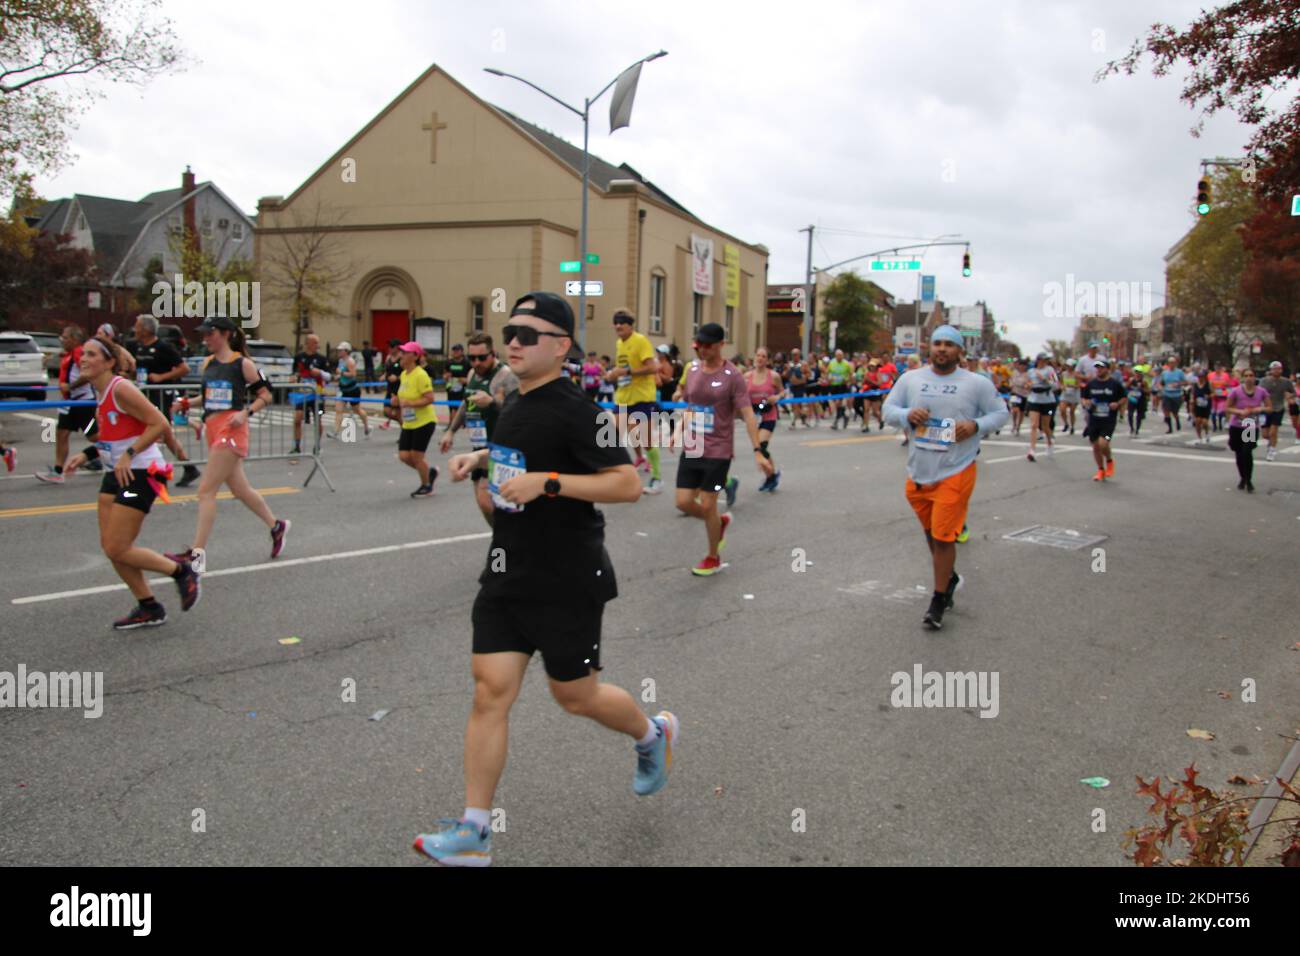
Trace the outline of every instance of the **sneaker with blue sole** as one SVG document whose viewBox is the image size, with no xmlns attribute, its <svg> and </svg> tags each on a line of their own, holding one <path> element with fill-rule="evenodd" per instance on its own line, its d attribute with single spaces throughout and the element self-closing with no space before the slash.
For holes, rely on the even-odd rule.
<svg viewBox="0 0 1300 956">
<path fill-rule="evenodd" d="M 489 829 L 481 830 L 473 824 L 459 819 L 444 818 L 435 822 L 436 832 L 416 835 L 412 848 L 445 866 L 474 867 L 488 867 L 491 862 L 491 837 Z"/>
<path fill-rule="evenodd" d="M 734 504 L 739 483 L 739 479 L 733 476 L 728 479 L 724 489 L 728 508 L 730 509 Z"/>
<path fill-rule="evenodd" d="M 660 732 L 655 742 L 647 750 L 636 746 L 637 764 L 632 790 L 638 795 L 647 796 L 656 793 L 666 785 L 672 764 L 673 750 L 680 737 L 680 722 L 671 712 L 664 711 L 650 719 L 657 725 Z"/>
</svg>

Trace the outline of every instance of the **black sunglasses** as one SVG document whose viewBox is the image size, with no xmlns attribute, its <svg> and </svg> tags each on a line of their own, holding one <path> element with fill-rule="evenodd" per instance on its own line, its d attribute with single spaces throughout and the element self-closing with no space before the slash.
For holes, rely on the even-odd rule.
<svg viewBox="0 0 1300 956">
<path fill-rule="evenodd" d="M 520 345 L 525 347 L 536 345 L 541 336 L 564 338 L 572 338 L 567 334 L 546 332 L 540 331 L 530 326 L 507 324 L 502 329 L 503 341 L 509 346 L 517 337 Z"/>
<path fill-rule="evenodd" d="M 488 353 L 476 354 L 468 353 L 467 358 L 472 362 L 485 361 L 492 356 L 493 353 L 489 352 Z"/>
</svg>

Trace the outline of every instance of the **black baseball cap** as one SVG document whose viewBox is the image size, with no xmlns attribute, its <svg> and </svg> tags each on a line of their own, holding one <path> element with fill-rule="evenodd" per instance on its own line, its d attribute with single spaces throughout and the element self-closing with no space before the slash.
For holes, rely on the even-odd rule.
<svg viewBox="0 0 1300 956">
<path fill-rule="evenodd" d="M 725 341 L 725 331 L 721 325 L 712 322 L 701 325 L 694 337 L 694 341 L 700 344 L 716 344 Z"/>
<path fill-rule="evenodd" d="M 205 333 L 214 329 L 220 329 L 233 332 L 237 330 L 237 326 L 230 318 L 222 316 L 208 317 L 199 325 L 197 331 Z"/>
<path fill-rule="evenodd" d="M 564 298 L 556 294 L 542 291 L 534 291 L 526 294 L 516 301 L 509 315 L 532 315 L 542 319 L 561 329 L 572 338 L 574 332 L 575 320 L 572 308 Z M 520 309 L 520 304 L 532 299 L 534 305 L 532 309 Z"/>
</svg>

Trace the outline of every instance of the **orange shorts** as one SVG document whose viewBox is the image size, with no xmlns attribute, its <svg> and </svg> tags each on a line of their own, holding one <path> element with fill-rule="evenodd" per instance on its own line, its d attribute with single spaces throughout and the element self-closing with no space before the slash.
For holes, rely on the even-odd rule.
<svg viewBox="0 0 1300 956">
<path fill-rule="evenodd" d="M 905 493 L 925 530 L 937 541 L 954 542 L 965 523 L 968 505 L 976 480 L 976 465 L 973 461 L 967 468 L 958 473 L 931 485 L 918 485 L 909 478 L 906 484 Z"/>
<path fill-rule="evenodd" d="M 210 451 L 219 447 L 231 449 L 241 458 L 246 458 L 249 453 L 249 427 L 247 423 L 238 427 L 231 426 L 230 421 L 237 411 L 231 410 L 217 413 L 209 417 L 204 424 L 204 430 Z"/>
</svg>

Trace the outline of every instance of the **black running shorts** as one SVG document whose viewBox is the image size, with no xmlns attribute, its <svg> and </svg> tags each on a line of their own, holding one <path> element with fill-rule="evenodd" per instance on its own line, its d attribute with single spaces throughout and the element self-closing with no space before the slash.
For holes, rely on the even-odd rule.
<svg viewBox="0 0 1300 956">
<path fill-rule="evenodd" d="M 1113 414 L 1103 417 L 1099 417 L 1095 415 L 1089 415 L 1088 424 L 1083 433 L 1083 437 L 1087 438 L 1090 442 L 1095 442 L 1100 438 L 1108 439 L 1112 438 L 1116 423 L 1117 417 Z"/>
<path fill-rule="evenodd" d="M 541 653 L 546 674 L 554 681 L 565 682 L 581 679 L 601 669 L 600 656 L 601 623 L 604 604 L 578 600 L 562 604 L 541 604 L 525 599 L 485 599 L 480 593 L 472 608 L 472 650 L 474 654 L 517 652 L 531 656 L 535 651 Z"/>
<path fill-rule="evenodd" d="M 102 479 L 99 493 L 115 496 L 113 503 L 129 507 L 148 515 L 157 496 L 148 478 L 148 472 L 143 469 L 132 469 L 132 481 L 124 488 L 118 482 L 115 472 L 109 468 L 106 456 L 104 460 L 105 472 Z"/>
<path fill-rule="evenodd" d="M 399 451 L 405 451 L 426 452 L 436 427 L 436 422 L 430 422 L 417 428 L 403 428 L 399 437 Z"/>
<path fill-rule="evenodd" d="M 676 483 L 677 489 L 700 490 L 710 493 L 716 493 L 722 491 L 727 482 L 731 459 L 707 458 L 703 457 L 695 458 L 684 456 L 679 461 Z"/>
</svg>

